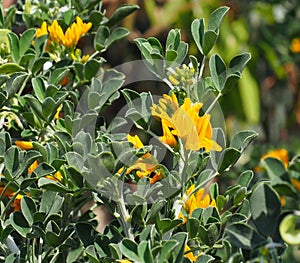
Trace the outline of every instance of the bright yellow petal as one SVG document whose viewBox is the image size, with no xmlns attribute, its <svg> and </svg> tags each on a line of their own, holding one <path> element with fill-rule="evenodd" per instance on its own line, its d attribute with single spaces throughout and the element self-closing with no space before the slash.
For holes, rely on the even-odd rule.
<svg viewBox="0 0 300 263">
<path fill-rule="evenodd" d="M 32 142 L 26 141 L 15 141 L 15 145 L 21 149 L 22 150 L 28 150 L 33 149 L 33 145 Z"/>
<path fill-rule="evenodd" d="M 162 124 L 163 134 L 164 135 L 160 137 L 160 140 L 165 143 L 172 147 L 176 146 L 177 144 L 177 142 L 174 136 L 170 130 L 166 123 L 166 121 L 162 120 L 161 122 Z"/>
<path fill-rule="evenodd" d="M 131 136 L 129 133 L 127 136 L 127 140 L 133 144 L 135 148 L 140 149 L 138 148 L 143 148 L 144 146 L 139 137 L 138 136 L 138 135 Z"/>
</svg>

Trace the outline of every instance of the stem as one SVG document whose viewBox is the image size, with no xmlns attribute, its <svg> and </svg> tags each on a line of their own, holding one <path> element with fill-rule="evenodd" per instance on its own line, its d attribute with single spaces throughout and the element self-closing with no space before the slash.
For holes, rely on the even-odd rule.
<svg viewBox="0 0 300 263">
<path fill-rule="evenodd" d="M 172 89 L 170 90 L 174 90 L 174 87 L 170 81 L 166 78 L 163 79 L 163 81 Z"/>
<path fill-rule="evenodd" d="M 217 96 L 206 111 L 205 113 L 208 114 L 212 109 L 218 100 L 222 95 L 222 93 L 219 93 Z"/>
<path fill-rule="evenodd" d="M 202 60 L 200 69 L 199 74 L 199 79 L 202 78 L 203 73 L 205 64 L 206 57 L 204 55 Z"/>
<path fill-rule="evenodd" d="M 38 255 L 38 263 L 42 263 L 42 254 L 43 248 L 42 250 L 43 246 L 43 239 L 41 238 L 39 238 L 39 242 Z"/>
<path fill-rule="evenodd" d="M 123 184 L 120 184 L 120 186 L 118 190 L 119 192 L 119 199 L 117 200 L 117 204 L 120 214 L 120 221 L 123 227 L 125 234 L 129 239 L 134 240 L 133 231 L 131 225 L 131 217 L 128 212 L 125 205 L 123 193 L 122 189 Z"/>
</svg>

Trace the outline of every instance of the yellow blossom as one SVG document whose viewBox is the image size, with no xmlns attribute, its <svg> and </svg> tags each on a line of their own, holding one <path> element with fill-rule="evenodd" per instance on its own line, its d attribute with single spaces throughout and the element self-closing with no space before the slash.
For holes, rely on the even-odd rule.
<svg viewBox="0 0 300 263">
<path fill-rule="evenodd" d="M 37 168 L 39 164 L 37 160 L 33 162 L 28 169 L 28 174 L 32 174 L 33 171 Z"/>
<path fill-rule="evenodd" d="M 300 181 L 295 178 L 291 178 L 291 182 L 294 187 L 300 192 Z"/>
<path fill-rule="evenodd" d="M 32 142 L 28 141 L 15 141 L 15 145 L 21 149 L 22 150 L 28 150 L 33 149 L 33 145 Z"/>
<path fill-rule="evenodd" d="M 14 200 L 11 204 L 11 206 L 14 210 L 15 211 L 20 211 L 21 209 L 21 200 L 23 196 L 21 194 L 17 194 L 17 195 Z M 14 195 L 14 193 L 10 195 L 11 199 Z"/>
<path fill-rule="evenodd" d="M 272 150 L 267 153 L 260 158 L 263 160 L 270 157 L 273 158 L 277 159 L 281 161 L 282 161 L 286 168 L 288 167 L 289 161 L 289 154 L 287 150 L 282 148 L 283 149 L 278 149 Z"/>
<path fill-rule="evenodd" d="M 37 38 L 43 35 L 44 35 L 48 34 L 47 25 L 48 24 L 44 21 L 41 26 L 40 28 L 36 29 L 36 33 L 35 37 Z"/>
<path fill-rule="evenodd" d="M 212 139 L 212 127 L 210 123 L 210 114 L 205 114 L 199 117 L 199 112 L 202 107 L 202 103 L 192 103 L 190 99 L 186 98 L 180 107 L 176 97 L 173 93 L 171 96 L 165 95 L 159 101 L 159 105 L 154 104 L 151 108 L 152 115 L 161 119 L 163 127 L 164 134 L 161 138 L 162 141 L 171 143 L 170 146 L 174 146 L 174 139 L 170 137 L 170 132 L 180 138 L 186 150 L 198 150 L 203 148 L 207 151 L 213 150 L 217 151 L 221 151 L 222 148 Z"/>
<path fill-rule="evenodd" d="M 151 154 L 147 152 L 141 157 L 136 160 L 135 163 L 126 169 L 126 174 L 130 174 L 134 170 L 136 175 L 140 178 L 147 177 L 150 179 L 150 184 L 152 184 L 159 180 L 163 179 L 163 172 L 159 170 L 159 165 L 157 161 Z M 137 135 L 133 136 L 132 136 L 128 134 L 127 136 L 127 140 L 133 144 L 133 145 L 136 149 L 143 148 L 144 146 L 140 139 Z M 119 169 L 118 173 L 120 173 L 124 170 L 123 166 L 121 169 Z"/>
<path fill-rule="evenodd" d="M 57 108 L 56 113 L 54 117 L 55 120 L 58 120 L 59 119 L 59 115 L 61 111 L 62 107 L 62 104 Z M 63 80 L 67 81 L 68 83 L 68 80 L 67 75 L 66 78 L 65 76 Z M 67 80 L 64 79 L 67 78 Z"/>
<path fill-rule="evenodd" d="M 55 42 L 56 43 L 62 43 L 64 39 L 64 35 L 63 31 L 61 27 L 58 23 L 57 20 L 54 20 L 52 24 L 49 26 L 48 27 L 49 34 L 51 41 Z"/>
<path fill-rule="evenodd" d="M 62 179 L 62 173 L 59 171 L 58 171 L 53 175 L 47 175 L 46 178 L 56 181 L 61 181 Z"/>
<path fill-rule="evenodd" d="M 198 256 L 196 256 L 192 253 L 194 252 L 190 252 L 185 254 L 184 253 L 184 257 L 188 258 L 190 261 L 195 262 L 196 262 Z M 184 250 L 184 252 L 187 252 L 191 250 L 191 249 L 186 243 Z"/>
<path fill-rule="evenodd" d="M 122 263 L 132 263 L 132 261 L 125 259 L 121 259 L 123 260 L 117 260 L 117 262 Z"/>
<path fill-rule="evenodd" d="M 191 216 L 194 210 L 198 208 L 206 208 L 210 206 L 216 207 L 216 203 L 214 199 L 211 200 L 210 196 L 209 194 L 205 194 L 205 189 L 203 188 L 198 189 L 196 192 L 192 193 L 195 189 L 195 185 L 193 183 L 188 189 L 185 194 L 188 198 L 185 202 L 183 206 L 184 209 L 186 213 L 190 216 Z M 179 214 L 179 218 L 181 218 L 185 219 L 181 211 Z"/>
<path fill-rule="evenodd" d="M 300 53 L 300 38 L 294 38 L 292 41 L 290 48 L 293 53 Z"/>
</svg>

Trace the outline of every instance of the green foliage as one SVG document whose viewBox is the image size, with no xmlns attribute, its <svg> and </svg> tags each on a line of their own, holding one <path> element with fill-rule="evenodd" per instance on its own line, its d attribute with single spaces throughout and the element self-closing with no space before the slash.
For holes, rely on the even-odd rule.
<svg viewBox="0 0 300 263">
<path fill-rule="evenodd" d="M 190 54 L 190 45 L 183 40 L 179 29 L 170 29 L 164 46 L 156 37 L 137 38 L 135 42 L 148 69 L 169 88 L 169 96 L 165 95 L 157 104 L 155 96 L 150 92 L 138 92 L 129 87 L 123 88 L 127 75 L 107 66 L 104 53 L 115 43 L 128 36 L 129 31 L 119 25 L 123 19 L 138 9 L 136 5 L 119 6 L 110 17 L 106 17 L 101 1 L 25 1 L 22 11 L 22 22 L 25 28 L 22 33 L 12 33 L 13 6 L 5 14 L 1 5 L 0 26 L 6 30 L 2 41 L 6 44 L 0 57 L 8 63 L 0 63 L 0 175 L 0 262 L 115 262 L 124 259 L 140 263 L 169 262 L 235 262 L 265 260 L 278 263 L 284 250 L 283 240 L 288 243 L 299 234 L 292 224 L 299 221 L 297 213 L 286 214 L 281 207 L 279 195 L 299 200 L 299 191 L 290 183 L 299 178 L 299 159 L 295 158 L 288 169 L 279 159 L 265 158 L 262 162 L 266 172 L 261 181 L 252 170 L 245 169 L 239 173 L 233 168 L 248 146 L 259 135 L 254 131 L 241 131 L 236 133 L 228 144 L 222 127 L 211 127 L 215 107 L 220 97 L 229 92 L 235 92 L 234 88 L 251 56 L 245 52 L 234 55 L 227 66 L 220 54 L 213 53 L 223 19 L 230 8 L 222 6 L 211 13 L 206 30 L 204 17 L 191 22 L 191 33 L 196 46 L 201 54 L 200 64 L 197 57 Z M 104 207 L 110 219 L 100 232 L 92 210 L 94 206 Z M 88 29 L 71 46 L 66 44 L 67 32 L 76 22 L 78 30 Z M 106 115 L 122 98 L 127 103 L 122 116 L 117 116 L 110 122 Z M 231 172 L 237 174 L 238 181 L 222 190 L 218 180 Z M 55 38 L 51 29 L 56 20 L 64 35 Z M 39 36 L 36 26 L 42 26 L 42 21 L 47 23 L 46 33 Z M 156 135 L 158 120 L 164 121 L 167 128 L 161 123 L 163 136 Z M 142 134 L 143 142 L 151 137 L 149 145 L 138 140 L 134 133 Z M 213 97 L 209 105 L 202 105 L 209 96 Z M 77 15 L 84 21 L 79 27 Z M 160 153 L 166 153 L 166 158 L 161 158 Z M 91 45 L 86 50 L 81 45 Z M 189 59 L 190 65 L 184 65 Z"/>
</svg>

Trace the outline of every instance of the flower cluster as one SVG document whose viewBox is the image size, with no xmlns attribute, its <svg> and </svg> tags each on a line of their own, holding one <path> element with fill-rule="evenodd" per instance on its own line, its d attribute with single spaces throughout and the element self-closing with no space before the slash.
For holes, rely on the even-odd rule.
<svg viewBox="0 0 300 263">
<path fill-rule="evenodd" d="M 163 135 L 160 140 L 172 147 L 178 146 L 178 139 L 180 139 L 186 150 L 198 150 L 203 149 L 207 151 L 213 150 L 217 151 L 221 151 L 221 147 L 212 139 L 212 127 L 210 121 L 210 114 L 204 114 L 199 117 L 199 112 L 202 107 L 202 103 L 192 103 L 190 99 L 186 98 L 180 107 L 178 101 L 174 93 L 170 96 L 165 94 L 160 100 L 158 105 L 154 104 L 151 109 L 152 115 L 161 119 Z"/>
<path fill-rule="evenodd" d="M 46 20 L 42 23 L 41 27 L 36 30 L 36 38 L 48 34 L 49 36 L 46 48 L 49 52 L 52 42 L 54 46 L 59 45 L 63 46 L 70 51 L 70 56 L 72 60 L 76 60 L 84 62 L 90 57 L 86 55 L 81 58 L 81 52 L 79 49 L 75 49 L 81 37 L 89 31 L 92 26 L 92 22 L 84 23 L 78 15 L 75 22 L 63 32 L 62 28 L 59 24 L 57 20 L 54 20 L 51 25 L 47 26 Z M 57 52 L 56 48 L 55 49 Z"/>
<path fill-rule="evenodd" d="M 185 195 L 187 198 L 183 206 L 185 213 L 189 216 L 191 216 L 194 210 L 198 208 L 206 208 L 210 206 L 216 207 L 216 203 L 214 199 L 211 199 L 210 195 L 205 193 L 205 189 L 201 188 L 195 191 L 195 184 L 193 184 L 187 190 Z M 178 217 L 181 218 L 185 219 L 186 218 L 182 212 L 181 210 Z"/>
<path fill-rule="evenodd" d="M 131 172 L 135 172 L 135 175 L 139 178 L 148 177 L 150 180 L 150 184 L 152 184 L 159 180 L 163 179 L 163 173 L 160 169 L 160 166 L 154 156 L 153 156 L 148 152 L 136 160 L 135 163 L 126 169 L 126 174 L 130 174 Z M 127 140 L 131 143 L 133 144 L 134 148 L 139 149 L 144 147 L 144 146 L 139 137 L 136 134 L 135 136 L 127 135 Z M 124 168 L 121 168 L 118 172 L 118 174 L 122 172 Z"/>
</svg>

